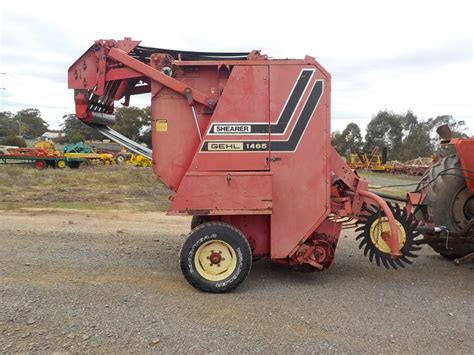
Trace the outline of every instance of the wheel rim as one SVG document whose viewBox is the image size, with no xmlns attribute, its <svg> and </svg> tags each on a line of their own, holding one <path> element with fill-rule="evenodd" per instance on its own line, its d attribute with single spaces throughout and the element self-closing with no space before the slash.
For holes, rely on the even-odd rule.
<svg viewBox="0 0 474 355">
<path fill-rule="evenodd" d="M 66 164 L 65 161 L 61 160 L 57 162 L 57 167 L 60 168 L 65 168 Z"/>
<path fill-rule="evenodd" d="M 35 160 L 34 166 L 35 164 L 35 168 L 40 170 L 44 169 L 46 164 L 42 161 L 38 160 L 36 162 Z"/>
<path fill-rule="evenodd" d="M 221 281 L 227 278 L 235 271 L 237 264 L 237 257 L 234 248 L 224 241 L 220 240 L 212 240 L 201 245 L 196 252 L 194 259 L 196 269 L 200 276 L 210 281 Z"/>
<path fill-rule="evenodd" d="M 386 253 L 390 253 L 390 247 L 384 239 L 384 233 L 390 233 L 390 226 L 388 220 L 388 218 L 384 216 L 385 217 L 381 217 L 373 223 L 370 229 L 370 237 L 375 247 L 382 252 Z M 395 220 L 395 224 L 398 230 L 399 244 L 399 248 L 402 249 L 405 244 L 406 240 L 406 235 L 405 230 L 401 223 L 397 220 Z"/>
</svg>

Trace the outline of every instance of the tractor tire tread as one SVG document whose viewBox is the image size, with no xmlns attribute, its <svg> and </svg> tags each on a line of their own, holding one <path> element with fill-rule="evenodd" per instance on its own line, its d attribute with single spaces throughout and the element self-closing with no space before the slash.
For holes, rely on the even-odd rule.
<svg viewBox="0 0 474 355">
<path fill-rule="evenodd" d="M 424 182 L 431 182 L 427 189 L 427 207 L 423 213 L 423 219 L 427 220 L 437 225 L 444 225 L 451 231 L 459 232 L 459 228 L 454 222 L 447 209 L 451 204 L 453 198 L 462 186 L 466 183 L 462 171 L 454 169 L 462 169 L 459 160 L 456 154 L 452 154 L 435 163 L 425 174 L 420 181 L 420 185 Z M 446 249 L 445 242 L 433 242 L 428 244 L 432 247 L 434 251 L 449 259 L 454 259 L 468 254 L 474 251 L 472 245 L 459 245 L 452 249 Z M 452 169 L 447 171 L 450 175 L 438 175 L 448 169 Z"/>
</svg>

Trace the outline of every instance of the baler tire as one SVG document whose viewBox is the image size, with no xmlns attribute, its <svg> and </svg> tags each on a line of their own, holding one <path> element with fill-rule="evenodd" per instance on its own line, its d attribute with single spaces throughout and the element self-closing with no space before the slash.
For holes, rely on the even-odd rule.
<svg viewBox="0 0 474 355">
<path fill-rule="evenodd" d="M 192 217 L 191 224 L 191 230 L 192 230 L 198 226 L 204 223 L 205 222 L 205 218 L 203 216 L 199 215 L 195 215 Z"/>
<path fill-rule="evenodd" d="M 418 210 L 415 216 L 419 219 L 438 225 L 446 226 L 451 232 L 460 232 L 462 229 L 456 222 L 451 210 L 454 200 L 463 189 L 467 188 L 461 165 L 456 154 L 452 154 L 435 163 L 425 174 L 418 185 L 417 191 L 425 182 L 432 182 L 426 189 L 427 199 L 427 208 Z M 443 240 L 428 243 L 433 250 L 448 259 L 453 260 L 474 252 L 474 248 L 473 244 L 458 244 L 451 248 L 446 250 L 446 242 Z M 447 169 L 447 176 L 441 173 Z"/>
<path fill-rule="evenodd" d="M 241 284 L 247 276 L 252 266 L 252 252 L 249 243 L 243 234 L 236 228 L 229 224 L 221 222 L 207 222 L 198 226 L 191 231 L 180 252 L 180 266 L 185 279 L 194 287 L 204 292 L 217 293 L 221 293 L 229 291 L 235 288 Z M 213 266 L 220 267 L 222 262 L 223 272 L 215 274 L 210 273 L 205 276 L 206 272 L 205 268 L 211 270 Z M 214 254 L 217 254 L 215 246 L 224 248 L 218 252 L 219 263 L 211 261 Z M 203 265 L 202 260 L 210 259 L 210 265 L 207 264 Z M 205 258 L 206 251 L 211 253 Z M 209 251 L 210 247 L 215 248 Z M 223 256 L 227 256 L 227 261 Z"/>
</svg>

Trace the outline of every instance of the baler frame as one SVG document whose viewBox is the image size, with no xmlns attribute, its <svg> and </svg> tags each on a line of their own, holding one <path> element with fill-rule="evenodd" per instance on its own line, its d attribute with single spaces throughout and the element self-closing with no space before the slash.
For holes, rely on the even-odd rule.
<svg viewBox="0 0 474 355">
<path fill-rule="evenodd" d="M 132 151 L 153 158 L 155 172 L 169 188 L 175 191 L 169 213 L 201 216 L 204 222 L 224 222 L 236 227 L 247 237 L 255 257 L 269 257 L 274 260 L 291 264 L 308 264 L 320 270 L 325 269 L 332 263 L 341 225 L 334 221 L 347 217 L 363 221 L 369 215 L 385 216 L 385 222 L 376 218 L 383 230 L 380 235 L 388 247 L 383 264 L 396 267 L 394 262 L 401 258 L 403 222 L 395 220 L 393 208 L 379 196 L 369 191 L 367 182 L 360 179 L 328 142 L 330 114 L 330 74 L 313 58 L 308 56 L 300 60 L 271 60 L 259 51 L 228 53 L 185 52 L 138 46 L 140 42 L 126 38 L 120 41 L 99 40 L 69 68 L 68 85 L 74 89 L 77 117 L 85 123 L 100 130 Z M 143 148 L 112 130 L 114 102 L 123 98 L 127 106 L 131 95 L 151 93 L 152 111 L 153 150 L 143 154 Z M 300 179 L 297 196 L 307 206 L 314 206 L 314 210 L 303 210 L 302 222 L 287 227 L 283 219 L 289 210 L 282 202 L 285 194 L 292 193 L 283 179 L 292 176 L 291 163 L 315 177 L 319 173 L 320 181 L 308 176 Z M 317 143 L 322 164 L 313 168 L 311 148 L 306 141 L 316 139 L 313 115 L 324 129 L 320 136 L 324 140 Z M 304 196 L 302 184 L 306 186 L 323 200 L 315 202 Z M 233 99 L 246 101 L 252 110 L 233 103 Z M 290 74 L 297 77 L 291 90 Z M 281 119 L 284 124 L 282 131 L 276 128 Z M 280 89 L 274 82 L 279 82 L 288 89 Z M 298 134 L 296 142 L 291 140 L 294 133 Z M 228 116 L 240 116 L 241 122 Z M 291 97 L 299 89 L 299 97 Z M 315 187 L 313 181 L 319 181 Z"/>
</svg>

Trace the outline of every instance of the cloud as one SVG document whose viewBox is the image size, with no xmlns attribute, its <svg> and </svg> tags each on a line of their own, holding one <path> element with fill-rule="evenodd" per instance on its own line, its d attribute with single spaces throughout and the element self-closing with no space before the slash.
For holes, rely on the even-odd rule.
<svg viewBox="0 0 474 355">
<path fill-rule="evenodd" d="M 4 2 L 0 11 L 0 72 L 7 72 L 8 76 L 0 75 L 0 87 L 7 87 L 6 91 L 0 93 L 3 99 L 2 110 L 7 106 L 13 110 L 35 105 L 41 109 L 45 118 L 54 126 L 61 124 L 61 116 L 74 110 L 72 92 L 67 89 L 66 76 L 68 67 L 98 38 L 121 38 L 128 36 L 143 40 L 142 45 L 189 50 L 245 51 L 258 49 L 275 58 L 300 58 L 307 54 L 313 56 L 332 73 L 332 108 L 333 128 L 338 128 L 348 120 L 355 120 L 363 124 L 380 109 L 386 108 L 402 112 L 412 108 L 421 118 L 443 113 L 451 113 L 472 123 L 473 114 L 472 99 L 473 93 L 472 70 L 472 6 L 469 1 L 437 2 L 409 1 L 405 0 L 378 2 L 364 0 L 340 2 L 292 0 L 291 4 L 274 2 L 241 1 L 238 6 L 228 7 L 225 3 L 202 0 L 198 3 L 182 1 L 177 9 L 137 2 L 130 7 L 130 2 L 118 0 L 112 3 L 84 0 L 76 3 L 45 1 L 16 1 Z M 146 98 L 131 101 L 142 105 L 150 103 Z M 438 87 L 441 81 L 445 86 L 443 93 Z"/>
</svg>

